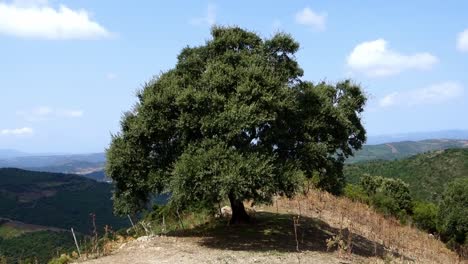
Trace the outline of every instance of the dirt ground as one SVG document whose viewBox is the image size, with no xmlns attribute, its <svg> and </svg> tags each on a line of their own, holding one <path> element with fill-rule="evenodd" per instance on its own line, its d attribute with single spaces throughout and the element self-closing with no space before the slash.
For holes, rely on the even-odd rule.
<svg viewBox="0 0 468 264">
<path fill-rule="evenodd" d="M 182 263 L 186 264 L 199 263 L 240 263 L 244 264 L 253 263 L 270 263 L 274 264 L 299 263 L 354 263 L 356 262 L 338 258 L 337 254 L 311 251 L 301 252 L 255 251 L 226 249 L 209 247 L 203 246 L 203 238 L 199 238 L 193 237 L 189 238 L 171 237 L 156 237 L 143 241 L 132 241 L 125 244 L 115 254 L 84 262 L 88 264 L 102 264 L 106 263 L 119 264 L 130 264 Z"/>
<path fill-rule="evenodd" d="M 81 263 L 92 264 L 114 263 L 119 264 L 127 263 L 136 264 L 165 263 L 279 263 L 405 263 L 460 263 L 455 253 L 448 250 L 442 242 L 430 237 L 425 233 L 392 219 L 387 219 L 364 204 L 356 203 L 344 198 L 339 198 L 323 192 L 313 191 L 306 197 L 297 197 L 293 200 L 285 199 L 278 199 L 273 206 L 259 207 L 253 217 L 253 222 L 247 225 L 228 225 L 227 219 L 220 219 L 188 228 L 168 232 L 165 236 L 145 237 L 119 245 L 115 245 L 116 250 L 108 250 L 112 254 L 97 259 L 84 261 Z"/>
<path fill-rule="evenodd" d="M 215 225 L 211 224 L 203 225 L 190 230 L 170 233 L 166 236 L 143 237 L 122 245 L 110 255 L 85 262 L 87 264 L 116 263 L 148 264 L 153 263 L 283 263 L 376 263 L 381 262 L 381 258 L 374 258 L 369 241 L 356 236 L 353 254 L 344 254 L 340 256 L 334 249 L 328 251 L 326 240 L 336 234 L 338 230 L 319 220 L 312 218 L 302 217 L 297 228 L 297 241 L 293 224 L 293 215 L 264 212 L 257 214 L 254 223 L 244 226 L 228 226 L 222 221 L 218 221 Z"/>
</svg>

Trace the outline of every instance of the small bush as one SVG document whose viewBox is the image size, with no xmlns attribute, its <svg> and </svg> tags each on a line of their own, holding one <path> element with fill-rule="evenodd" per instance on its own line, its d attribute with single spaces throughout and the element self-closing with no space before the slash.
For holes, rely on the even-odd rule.
<svg viewBox="0 0 468 264">
<path fill-rule="evenodd" d="M 66 254 L 62 254 L 60 257 L 56 258 L 53 259 L 48 262 L 48 264 L 66 264 L 71 263 L 72 259 L 73 258 L 71 258 L 67 255 Z"/>
</svg>

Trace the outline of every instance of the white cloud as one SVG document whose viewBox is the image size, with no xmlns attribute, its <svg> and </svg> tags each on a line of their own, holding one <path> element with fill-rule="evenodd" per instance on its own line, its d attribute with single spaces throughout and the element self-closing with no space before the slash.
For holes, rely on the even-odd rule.
<svg viewBox="0 0 468 264">
<path fill-rule="evenodd" d="M 379 106 L 383 108 L 395 106 L 411 106 L 429 104 L 440 104 L 459 97 L 464 94 L 464 88 L 460 83 L 456 82 L 444 82 L 429 86 L 424 88 L 411 90 L 403 92 L 397 92 L 391 93 L 385 96 L 379 100 Z"/>
<path fill-rule="evenodd" d="M 362 73 L 370 77 L 380 77 L 394 75 L 398 74 L 406 70 L 429 70 L 438 62 L 438 58 L 429 53 L 425 52 L 406 55 L 389 49 L 387 43 L 384 39 L 378 39 L 376 40 L 362 43 L 356 46 L 348 57 L 347 62 L 348 67 L 353 71 Z"/>
<path fill-rule="evenodd" d="M 467 29 L 462 32 L 458 34 L 457 45 L 457 49 L 462 52 L 468 52 L 468 29 Z"/>
<path fill-rule="evenodd" d="M 34 132 L 32 128 L 28 127 L 22 127 L 24 128 L 8 129 L 4 129 L 0 130 L 0 135 L 5 136 L 19 136 L 32 135 Z"/>
<path fill-rule="evenodd" d="M 46 0 L 18 0 L 10 3 L 0 2 L 0 34 L 4 34 L 9 35 L 26 38 L 51 39 L 93 39 L 107 37 L 111 35 L 105 28 L 98 23 L 92 20 L 89 14 L 86 10 L 74 10 L 69 8 L 62 4 L 56 9 L 50 6 Z"/>
<path fill-rule="evenodd" d="M 17 114 L 25 119 L 25 120 L 33 122 L 40 121 L 45 121 L 60 118 L 78 118 L 84 116 L 84 111 L 80 110 L 61 109 L 57 109 L 46 106 L 35 108 L 31 110 L 23 111 L 18 111 Z"/>
<path fill-rule="evenodd" d="M 307 7 L 296 13 L 295 18 L 296 23 L 307 26 L 315 30 L 320 31 L 324 31 L 326 27 L 325 23 L 326 25 L 327 14 L 325 13 L 318 14 L 308 7 Z"/>
<path fill-rule="evenodd" d="M 202 17 L 195 18 L 190 20 L 189 23 L 196 26 L 205 25 L 213 26 L 216 22 L 216 6 L 212 4 L 209 4 L 206 11 L 206 14 Z"/>
<path fill-rule="evenodd" d="M 48 0 L 14 0 L 13 3 L 13 5 L 23 7 L 39 6 L 43 6 L 48 4 Z"/>
</svg>

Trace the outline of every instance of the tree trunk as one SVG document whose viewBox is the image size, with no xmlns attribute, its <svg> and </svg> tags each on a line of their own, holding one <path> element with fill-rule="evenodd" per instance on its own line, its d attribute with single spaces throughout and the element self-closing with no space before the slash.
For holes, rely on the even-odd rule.
<svg viewBox="0 0 468 264">
<path fill-rule="evenodd" d="M 249 223 L 250 221 L 250 217 L 247 213 L 244 206 L 243 202 L 240 200 L 235 199 L 233 195 L 229 193 L 229 198 L 232 210 L 232 214 L 230 222 L 230 224 L 234 225 L 237 224 Z"/>
</svg>

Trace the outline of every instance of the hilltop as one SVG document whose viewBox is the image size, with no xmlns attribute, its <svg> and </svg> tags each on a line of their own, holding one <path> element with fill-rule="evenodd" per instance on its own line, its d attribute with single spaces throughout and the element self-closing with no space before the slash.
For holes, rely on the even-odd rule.
<svg viewBox="0 0 468 264">
<path fill-rule="evenodd" d="M 377 213 L 367 205 L 349 200 L 343 197 L 338 197 L 313 189 L 306 196 L 300 195 L 292 199 L 278 198 L 273 205 L 258 207 L 255 216 L 255 222 L 248 226 L 227 226 L 227 219 L 202 219 L 197 222 L 194 215 L 188 217 L 192 222 L 191 226 L 185 222 L 185 228 L 168 232 L 164 236 L 142 237 L 135 240 L 117 242 L 108 248 L 114 248 L 110 255 L 98 259 L 80 260 L 87 264 L 124 263 L 233 263 L 456 263 L 457 258 L 455 253 L 447 249 L 443 243 L 412 227 L 403 225 L 396 220 Z"/>
<path fill-rule="evenodd" d="M 389 161 L 370 161 L 347 165 L 344 172 L 348 181 L 352 183 L 357 183 L 362 175 L 367 174 L 375 176 L 381 176 L 393 178 L 398 178 L 408 183 L 413 196 L 418 199 L 425 200 L 437 201 L 445 186 L 454 179 L 468 176 L 468 149 L 447 149 L 420 154 L 399 160 Z"/>
</svg>

